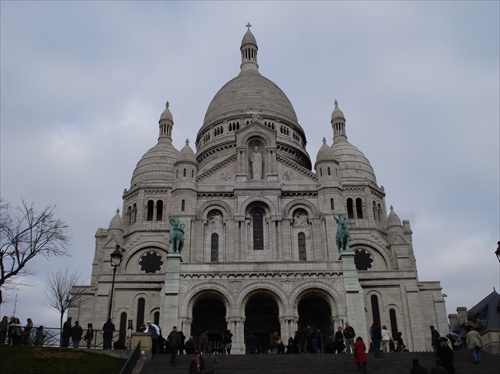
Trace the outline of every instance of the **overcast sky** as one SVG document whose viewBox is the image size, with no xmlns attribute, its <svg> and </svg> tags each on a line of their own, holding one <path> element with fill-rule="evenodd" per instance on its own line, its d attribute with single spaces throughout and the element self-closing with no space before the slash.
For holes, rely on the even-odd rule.
<svg viewBox="0 0 500 374">
<path fill-rule="evenodd" d="M 378 184 L 384 186 L 388 211 L 391 205 L 402 220 L 410 220 L 420 281 L 441 281 L 448 313 L 455 313 L 458 306 L 470 308 L 500 285 L 500 266 L 494 254 L 499 238 L 499 190 L 499 1 L 422 2 L 394 1 L 193 2 L 1 1 L 1 197 L 15 205 L 21 205 L 21 198 L 42 208 L 55 203 L 57 216 L 68 223 L 72 236 L 70 258 L 35 259 L 36 276 L 23 280 L 31 285 L 17 289 L 16 315 L 22 319 L 33 318 L 35 325 L 58 326 L 58 312 L 48 306 L 44 291 L 48 273 L 66 269 L 79 273 L 84 283 L 89 284 L 94 250 L 94 234 L 99 227 L 107 228 L 117 208 L 122 208 L 122 190 L 129 187 L 135 165 L 146 151 L 157 143 L 158 121 L 168 99 L 174 119 L 173 144 L 180 151 L 188 137 L 194 150 L 195 137 L 215 92 L 239 73 L 241 41 L 249 21 L 259 47 L 260 73 L 275 82 L 289 98 L 308 139 L 307 149 L 313 162 L 324 137 L 332 144 L 331 114 L 336 98 L 346 118 L 348 140 L 366 155 L 375 171 Z M 0 315 L 12 315 L 16 293 L 11 292 L 0 308 Z"/>
</svg>

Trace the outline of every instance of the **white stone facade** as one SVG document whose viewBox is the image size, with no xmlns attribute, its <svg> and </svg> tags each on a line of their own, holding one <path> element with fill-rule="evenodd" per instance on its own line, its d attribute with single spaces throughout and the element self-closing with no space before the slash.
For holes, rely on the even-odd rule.
<svg viewBox="0 0 500 374">
<path fill-rule="evenodd" d="M 367 342 L 370 324 L 376 319 L 394 335 L 400 330 L 409 350 L 430 350 L 429 324 L 439 331 L 448 331 L 445 305 L 439 282 L 422 282 L 418 280 L 409 221 L 401 221 L 394 211 L 387 212 L 384 188 L 377 185 L 375 174 L 364 154 L 347 141 L 345 117 L 336 104 L 332 114 L 333 145 L 322 144 L 313 166 L 306 150 L 306 136 L 286 95 L 271 81 L 261 75 L 257 61 L 257 43 L 249 29 L 243 37 L 241 48 L 242 61 L 240 74 L 221 88 L 210 104 L 196 139 L 196 154 L 188 143 L 179 152 L 172 144 L 174 121 L 168 104 L 160 118 L 158 143 L 143 156 L 134 170 L 130 187 L 123 192 L 123 216 L 118 211 L 107 229 L 98 229 L 91 281 L 78 305 L 68 313 L 84 325 L 91 321 L 99 329 L 107 318 L 112 278 L 110 255 L 118 244 L 124 257 L 117 270 L 111 316 L 118 328 L 124 329 L 130 319 L 136 325 L 154 319 L 166 334 L 175 324 L 186 336 L 194 335 L 196 339 L 203 329 L 213 334 L 226 328 L 233 332 L 233 353 L 245 353 L 244 339 L 248 330 L 257 330 L 265 346 L 265 328 L 277 328 L 284 340 L 293 337 L 299 323 L 320 325 L 324 338 L 347 320 Z M 351 237 L 350 251 L 339 252 L 336 243 L 337 224 L 334 215 L 346 216 Z M 173 252 L 168 240 L 172 229 L 168 215 L 179 218 L 184 227 L 184 244 L 180 255 Z M 256 151 L 261 161 L 251 161 Z"/>
</svg>

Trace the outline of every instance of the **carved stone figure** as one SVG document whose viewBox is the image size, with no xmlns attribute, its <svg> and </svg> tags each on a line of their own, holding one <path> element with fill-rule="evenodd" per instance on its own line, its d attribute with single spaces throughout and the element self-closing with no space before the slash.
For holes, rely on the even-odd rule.
<svg viewBox="0 0 500 374">
<path fill-rule="evenodd" d="M 253 179 L 262 179 L 262 156 L 260 152 L 258 152 L 258 146 L 254 146 L 254 151 L 251 156 L 252 171 Z"/>
<path fill-rule="evenodd" d="M 349 246 L 351 238 L 347 225 L 347 220 L 342 214 L 338 214 L 340 215 L 334 217 L 338 225 L 336 237 L 336 242 L 339 252 L 344 251 L 350 251 L 350 246 Z"/>
<path fill-rule="evenodd" d="M 177 217 L 171 218 L 169 213 L 168 218 L 170 224 L 174 227 L 170 233 L 169 240 L 172 249 L 172 253 L 180 253 L 183 247 L 184 239 L 184 224 L 180 223 L 179 218 Z"/>
</svg>

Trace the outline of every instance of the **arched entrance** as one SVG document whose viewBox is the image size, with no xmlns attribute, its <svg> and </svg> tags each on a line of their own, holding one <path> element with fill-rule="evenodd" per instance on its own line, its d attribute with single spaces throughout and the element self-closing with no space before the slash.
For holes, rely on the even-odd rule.
<svg viewBox="0 0 500 374">
<path fill-rule="evenodd" d="M 321 352 L 324 352 L 324 345 L 329 335 L 334 334 L 331 324 L 331 310 L 330 306 L 322 296 L 317 294 L 310 294 L 302 298 L 298 305 L 299 323 L 300 326 L 313 326 L 320 331 L 320 335 L 319 348 Z"/>
<path fill-rule="evenodd" d="M 215 350 L 222 352 L 222 342 L 223 334 L 227 327 L 226 318 L 226 308 L 223 302 L 212 294 L 208 296 L 200 297 L 193 307 L 193 320 L 191 328 L 191 333 L 195 342 L 197 349 L 200 349 L 200 338 L 205 330 L 208 332 L 209 344 L 215 352 Z"/>
<path fill-rule="evenodd" d="M 263 293 L 259 293 L 252 295 L 245 308 L 245 337 L 249 332 L 253 332 L 256 336 L 259 342 L 259 350 L 262 352 L 266 352 L 271 347 L 272 335 L 274 331 L 280 332 L 279 313 L 279 309 L 278 305 L 271 295 Z"/>
</svg>

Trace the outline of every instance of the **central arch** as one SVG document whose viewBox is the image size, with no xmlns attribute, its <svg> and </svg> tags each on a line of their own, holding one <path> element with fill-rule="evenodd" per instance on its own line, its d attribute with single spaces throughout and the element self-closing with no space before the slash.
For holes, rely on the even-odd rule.
<svg viewBox="0 0 500 374">
<path fill-rule="evenodd" d="M 320 352 L 325 352 L 324 348 L 328 337 L 334 333 L 332 327 L 332 312 L 329 304 L 319 293 L 311 293 L 302 297 L 298 305 L 299 322 L 299 326 L 307 326 L 317 328 L 320 334 L 319 345 Z M 311 347 L 310 343 L 307 347 Z"/>
<path fill-rule="evenodd" d="M 245 336 L 252 332 L 257 337 L 259 344 L 259 352 L 267 352 L 271 346 L 272 336 L 273 332 L 277 330 L 280 334 L 279 307 L 275 299 L 270 294 L 263 292 L 257 292 L 250 297 L 245 307 Z"/>
<path fill-rule="evenodd" d="M 227 327 L 226 318 L 226 308 L 224 304 L 220 299 L 213 295 L 208 295 L 206 296 L 202 296 L 196 300 L 196 302 L 193 307 L 193 320 L 191 328 L 191 335 L 192 335 L 197 347 L 200 348 L 200 338 L 205 331 L 207 332 L 209 340 L 209 344 L 214 352 L 219 350 L 222 354 L 222 346 L 223 334 Z"/>
</svg>

